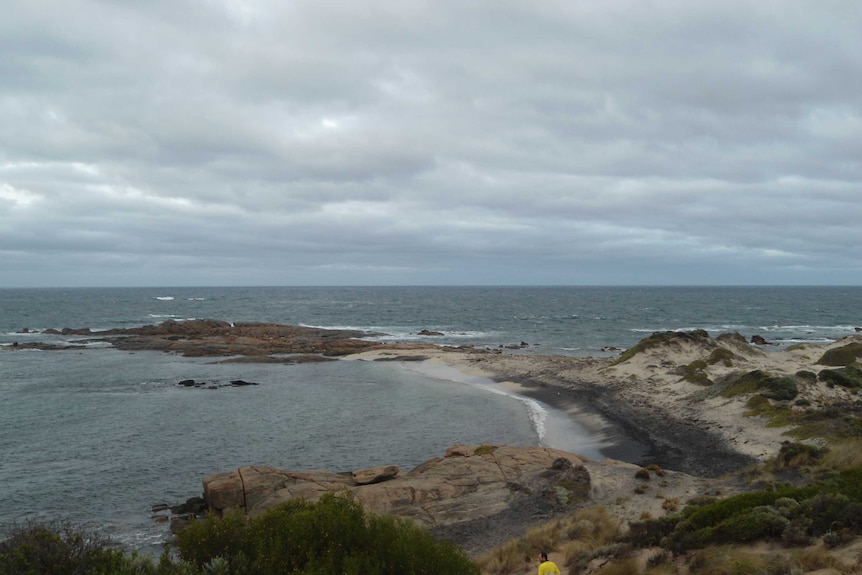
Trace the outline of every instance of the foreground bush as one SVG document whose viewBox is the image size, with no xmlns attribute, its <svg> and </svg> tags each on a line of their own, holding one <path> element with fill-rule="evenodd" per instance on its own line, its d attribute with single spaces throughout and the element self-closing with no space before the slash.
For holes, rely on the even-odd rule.
<svg viewBox="0 0 862 575">
<path fill-rule="evenodd" d="M 4 540 L 0 541 L 0 572 L 4 575 L 63 575 L 76 573 L 97 574 L 105 574 L 124 573 L 131 560 L 122 551 L 109 548 L 103 540 L 70 526 L 29 524 L 12 528 Z"/>
<path fill-rule="evenodd" d="M 177 536 L 180 559 L 172 559 L 166 552 L 155 564 L 151 558 L 127 554 L 103 541 L 72 529 L 59 529 L 47 526 L 31 526 L 16 528 L 0 543 L 0 575 L 194 575 L 207 574 L 230 575 L 261 575 L 290 573 L 296 575 L 380 575 L 394 573 L 420 575 L 479 575 L 479 569 L 463 551 L 450 542 L 435 539 L 421 527 L 395 517 L 367 515 L 359 504 L 351 499 L 327 494 L 317 503 L 293 501 L 249 522 L 240 514 L 195 521 Z"/>
<path fill-rule="evenodd" d="M 480 572 L 463 551 L 450 542 L 435 539 L 423 529 L 407 521 L 393 517 L 366 514 L 360 504 L 348 497 L 329 494 L 314 504 L 296 500 L 272 510 L 249 522 L 238 516 L 229 516 L 221 520 L 211 519 L 194 522 L 177 536 L 177 546 L 183 558 L 202 568 L 217 559 L 225 560 L 229 573 L 295 573 L 299 575 L 312 575 L 337 573 L 347 575 L 370 575 L 398 573 L 421 575 L 449 574 L 454 575 L 467 574 L 476 575 Z"/>
</svg>

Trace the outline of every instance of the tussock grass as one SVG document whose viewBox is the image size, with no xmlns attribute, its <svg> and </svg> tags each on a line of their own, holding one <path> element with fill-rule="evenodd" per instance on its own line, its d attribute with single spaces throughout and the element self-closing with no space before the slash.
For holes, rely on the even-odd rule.
<svg viewBox="0 0 862 575">
<path fill-rule="evenodd" d="M 564 556 L 566 565 L 587 555 L 591 555 L 598 549 L 607 548 L 620 536 L 619 523 L 604 507 L 598 506 L 578 510 L 571 514 L 530 529 L 523 536 L 509 540 L 501 546 L 490 551 L 478 559 L 477 563 L 484 574 L 505 575 L 524 572 L 534 561 L 540 551 L 556 551 Z"/>
<path fill-rule="evenodd" d="M 828 468 L 838 470 L 847 469 L 857 467 L 862 467 L 862 437 L 855 437 L 840 440 L 832 444 L 822 459 L 822 465 Z"/>
</svg>

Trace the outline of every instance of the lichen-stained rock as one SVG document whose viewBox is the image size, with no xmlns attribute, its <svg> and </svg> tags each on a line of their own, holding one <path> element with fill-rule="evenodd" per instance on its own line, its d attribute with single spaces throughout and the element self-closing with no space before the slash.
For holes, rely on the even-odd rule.
<svg viewBox="0 0 862 575">
<path fill-rule="evenodd" d="M 431 459 L 406 473 L 400 473 L 396 466 L 386 466 L 349 473 L 322 471 L 297 472 L 266 467 L 245 467 L 234 471 L 212 475 L 204 479 L 204 497 L 209 507 L 219 512 L 233 508 L 243 509 L 251 517 L 292 499 L 299 498 L 312 501 L 329 492 L 349 491 L 370 511 L 380 514 L 390 514 L 414 520 L 429 527 L 436 527 L 493 516 L 514 508 L 536 514 L 563 510 L 586 499 L 590 492 L 590 477 L 580 457 L 563 451 L 540 447 L 518 447 L 499 445 L 468 446 L 458 445 L 449 449 L 444 457 Z"/>
</svg>

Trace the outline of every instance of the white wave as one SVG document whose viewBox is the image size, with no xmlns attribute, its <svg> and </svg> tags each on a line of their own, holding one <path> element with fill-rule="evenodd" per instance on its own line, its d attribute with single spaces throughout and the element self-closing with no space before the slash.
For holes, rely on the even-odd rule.
<svg viewBox="0 0 862 575">
<path fill-rule="evenodd" d="M 501 387 L 490 378 L 469 375 L 451 366 L 434 364 L 427 362 L 406 362 L 402 364 L 405 369 L 420 373 L 425 376 L 443 380 L 472 385 L 489 392 L 504 396 L 522 403 L 526 406 L 530 422 L 538 438 L 540 446 L 544 444 L 546 437 L 546 421 L 548 417 L 548 411 L 542 403 L 531 398 L 509 392 Z"/>
<path fill-rule="evenodd" d="M 725 324 L 716 326 L 694 326 L 650 328 L 630 328 L 629 331 L 636 333 L 643 333 L 670 332 L 688 332 L 702 329 L 705 331 L 715 333 L 722 333 L 752 329 L 751 326 L 740 324 Z"/>
<path fill-rule="evenodd" d="M 805 332 L 809 333 L 814 332 L 830 332 L 851 333 L 855 333 L 855 326 L 849 325 L 837 325 L 833 326 L 815 325 L 772 325 L 770 326 L 761 326 L 756 328 L 766 332 L 779 331 L 786 331 Z"/>
<path fill-rule="evenodd" d="M 170 301 L 176 299 L 172 296 L 157 296 L 153 298 L 160 301 Z"/>
<path fill-rule="evenodd" d="M 422 341 L 433 345 L 435 342 L 444 341 L 481 339 L 494 336 L 489 332 L 460 330 L 449 332 L 442 329 L 409 327 L 405 326 L 383 326 L 329 325 L 316 325 L 301 323 L 298 326 L 318 329 L 335 330 L 360 331 L 381 335 L 371 335 L 364 338 L 370 341 L 385 342 L 407 342 Z M 423 329 L 428 329 L 442 333 L 442 336 L 428 336 L 418 334 Z"/>
<path fill-rule="evenodd" d="M 538 445 L 551 448 L 555 448 L 592 458 L 599 459 L 604 458 L 600 451 L 605 445 L 600 438 L 595 437 L 583 426 L 574 421 L 570 415 L 562 410 L 554 408 L 532 398 L 507 390 L 490 378 L 469 375 L 451 366 L 435 364 L 427 361 L 418 363 L 406 362 L 401 364 L 404 369 L 411 370 L 433 378 L 473 385 L 483 390 L 500 395 L 524 404 L 532 428 L 538 439 Z"/>
<path fill-rule="evenodd" d="M 188 296 L 187 301 L 204 301 L 207 299 L 203 297 L 189 297 Z"/>
<path fill-rule="evenodd" d="M 149 313 L 148 317 L 156 319 L 161 318 L 173 318 L 180 317 L 175 314 L 155 314 Z"/>
</svg>

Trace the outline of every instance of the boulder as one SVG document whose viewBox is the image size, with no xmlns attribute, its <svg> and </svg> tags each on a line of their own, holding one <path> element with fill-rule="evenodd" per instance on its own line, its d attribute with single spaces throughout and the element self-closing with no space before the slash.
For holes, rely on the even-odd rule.
<svg viewBox="0 0 862 575">
<path fill-rule="evenodd" d="M 400 472 L 399 468 L 395 465 L 386 465 L 364 470 L 354 471 L 352 475 L 354 483 L 358 485 L 369 485 L 382 482 L 393 478 Z"/>
<path fill-rule="evenodd" d="M 425 336 L 441 336 L 445 335 L 442 332 L 429 330 L 428 329 L 424 329 L 420 331 L 419 330 L 418 335 Z"/>
<path fill-rule="evenodd" d="M 393 465 L 346 473 L 323 471 L 291 471 L 259 466 L 242 468 L 209 476 L 203 480 L 204 499 L 208 507 L 218 513 L 239 508 L 250 516 L 256 516 L 280 504 L 299 497 L 312 502 L 328 492 L 349 492 L 369 511 L 379 514 L 390 514 L 410 519 L 430 528 L 487 518 L 514 510 L 536 516 L 565 510 L 587 498 L 591 488 L 590 476 L 578 455 L 550 448 L 495 445 L 474 446 L 458 445 L 447 450 L 445 457 L 428 460 L 405 474 Z"/>
<path fill-rule="evenodd" d="M 761 336 L 759 335 L 753 335 L 751 338 L 751 343 L 762 346 L 765 345 L 771 345 L 771 343 Z"/>
</svg>

